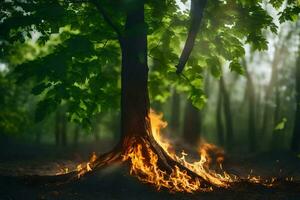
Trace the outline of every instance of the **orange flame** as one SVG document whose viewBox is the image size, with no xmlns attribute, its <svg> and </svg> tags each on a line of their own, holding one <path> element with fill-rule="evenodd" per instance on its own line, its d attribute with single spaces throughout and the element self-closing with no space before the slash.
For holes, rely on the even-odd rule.
<svg viewBox="0 0 300 200">
<path fill-rule="evenodd" d="M 174 192 L 185 192 L 192 193 L 198 191 L 213 191 L 213 187 L 209 187 L 204 183 L 205 181 L 216 187 L 228 188 L 233 182 L 239 182 L 241 179 L 234 175 L 228 173 L 223 170 L 222 163 L 224 159 L 223 154 L 224 154 L 223 150 L 212 144 L 207 143 L 200 145 L 198 150 L 199 160 L 194 162 L 190 162 L 186 160 L 187 155 L 183 150 L 180 157 L 176 154 L 169 140 L 162 136 L 161 130 L 167 126 L 167 123 L 162 120 L 162 114 L 156 114 L 152 109 L 149 115 L 151 122 L 151 129 L 153 137 L 160 147 L 166 152 L 169 157 L 187 169 L 201 177 L 202 179 L 195 177 L 191 177 L 187 171 L 175 165 L 169 174 L 159 166 L 158 160 L 158 156 L 151 148 L 148 142 L 140 143 L 133 143 L 123 156 L 123 161 L 130 161 L 131 165 L 130 174 L 137 176 L 139 180 L 155 185 L 157 189 L 166 188 Z M 93 170 L 93 164 L 97 158 L 95 151 L 88 162 L 79 164 L 76 169 L 78 177 L 79 178 L 88 172 Z M 267 179 L 263 179 L 259 176 L 253 176 L 251 171 L 246 180 L 252 183 L 261 184 L 270 187 L 274 185 L 276 178 Z M 218 164 L 220 169 L 217 171 L 211 168 L 212 163 Z M 66 168 L 61 170 L 59 174 L 68 173 L 70 169 Z M 290 177 L 290 179 L 286 178 L 287 181 L 293 181 L 293 177 Z M 214 155 L 214 159 L 210 155 Z"/>
<path fill-rule="evenodd" d="M 142 145 L 138 144 L 130 149 L 124 157 L 123 160 L 131 160 L 131 168 L 130 172 L 135 175 L 141 180 L 155 185 L 159 189 L 162 187 L 168 188 L 172 191 L 184 192 L 205 191 L 210 191 L 213 189 L 205 187 L 198 178 L 191 178 L 186 171 L 181 169 L 177 165 L 170 175 L 158 167 L 158 157 L 146 143 L 146 149 L 142 149 Z M 225 172 L 219 173 L 209 168 L 212 159 L 210 158 L 209 153 L 211 151 L 220 151 L 217 147 L 211 144 L 205 144 L 200 146 L 199 151 L 200 160 L 195 162 L 189 162 L 185 159 L 187 154 L 183 152 L 180 158 L 173 150 L 169 141 L 161 135 L 160 130 L 166 127 L 167 123 L 162 120 L 162 115 L 157 114 L 151 110 L 150 115 L 152 133 L 155 140 L 171 158 L 213 185 L 219 187 L 227 187 L 237 178 Z M 220 162 L 224 159 L 219 155 L 216 162 Z M 144 151 L 150 159 L 146 158 Z"/>
</svg>

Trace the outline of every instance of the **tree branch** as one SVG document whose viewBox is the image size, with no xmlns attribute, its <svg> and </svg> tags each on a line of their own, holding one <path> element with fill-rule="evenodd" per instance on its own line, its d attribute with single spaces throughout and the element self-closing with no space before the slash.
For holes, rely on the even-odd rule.
<svg viewBox="0 0 300 200">
<path fill-rule="evenodd" d="M 107 13 L 102 6 L 100 1 L 98 0 L 90 0 L 91 3 L 95 5 L 95 6 L 102 16 L 103 18 L 110 27 L 111 25 L 111 27 L 116 33 L 118 37 L 118 40 L 121 41 L 122 35 L 122 34 L 119 28 L 111 19 L 108 15 Z"/>
<path fill-rule="evenodd" d="M 189 57 L 194 46 L 195 41 L 197 34 L 199 31 L 203 15 L 204 9 L 206 5 L 207 0 L 192 0 L 191 3 L 190 17 L 191 23 L 189 30 L 188 36 L 183 50 L 181 55 L 179 61 L 178 65 L 176 66 L 177 70 L 176 73 L 179 74 L 182 72 L 185 65 Z"/>
</svg>

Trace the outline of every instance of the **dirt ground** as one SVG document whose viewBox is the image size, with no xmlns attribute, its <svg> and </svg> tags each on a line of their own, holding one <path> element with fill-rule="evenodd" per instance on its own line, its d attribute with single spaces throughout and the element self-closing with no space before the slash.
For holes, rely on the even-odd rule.
<svg viewBox="0 0 300 200">
<path fill-rule="evenodd" d="M 165 190 L 158 191 L 152 186 L 138 181 L 137 178 L 129 175 L 128 165 L 113 165 L 96 172 L 77 181 L 61 185 L 51 184 L 39 181 L 31 181 L 25 175 L 31 175 L 38 174 L 42 176 L 47 175 L 54 175 L 61 172 L 67 168 L 72 169 L 80 162 L 88 158 L 88 154 L 93 150 L 91 146 L 84 151 L 75 152 L 74 149 L 64 150 L 62 154 L 60 150 L 54 150 L 50 148 L 24 147 L 19 147 L 17 151 L 7 151 L 1 150 L 0 157 L 0 200 L 107 200 L 117 200 L 128 199 L 132 200 L 155 199 L 164 199 L 186 200 L 190 199 L 211 200 L 221 200 L 219 199 L 231 200 L 300 200 L 300 159 L 296 156 L 288 152 L 272 153 L 263 153 L 245 157 L 239 156 L 229 156 L 224 164 L 224 168 L 229 172 L 245 178 L 248 174 L 259 175 L 263 177 L 275 177 L 283 179 L 293 177 L 293 182 L 284 182 L 278 186 L 273 188 L 267 188 L 260 185 L 256 185 L 245 183 L 239 183 L 228 189 L 215 189 L 213 192 L 188 194 L 182 193 L 171 193 Z"/>
</svg>

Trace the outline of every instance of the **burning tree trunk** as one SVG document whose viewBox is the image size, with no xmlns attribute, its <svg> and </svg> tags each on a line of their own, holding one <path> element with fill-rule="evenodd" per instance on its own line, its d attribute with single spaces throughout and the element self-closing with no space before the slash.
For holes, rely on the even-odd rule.
<svg viewBox="0 0 300 200">
<path fill-rule="evenodd" d="M 159 129 L 166 126 L 161 117 L 150 110 L 148 90 L 147 38 L 147 31 L 144 16 L 144 8 L 145 0 L 131 0 L 126 7 L 126 18 L 124 30 L 122 34 L 110 19 L 99 1 L 92 1 L 95 5 L 107 23 L 116 31 L 120 44 L 122 56 L 121 87 L 121 137 L 120 141 L 113 150 L 98 157 L 94 153 L 90 161 L 82 165 L 78 165 L 77 170 L 64 176 L 75 178 L 116 161 L 127 161 L 131 163 L 131 173 L 135 174 L 141 180 L 154 184 L 159 188 L 163 187 L 175 191 L 191 192 L 196 191 L 211 191 L 213 187 L 227 187 L 235 180 L 225 172 L 219 173 L 210 169 L 211 159 L 209 155 L 213 154 L 217 161 L 213 165 L 220 164 L 222 157 L 222 152 L 218 150 L 215 146 L 207 144 L 202 146 L 199 150 L 200 160 L 192 163 L 186 161 L 184 152 L 181 157 L 176 155 L 169 142 L 160 136 Z M 192 3 L 203 11 L 204 5 L 199 1 Z M 189 55 L 185 49 L 184 58 L 187 59 Z M 185 63 L 181 60 L 180 71 Z M 202 15 L 197 19 L 200 24 Z M 196 24 L 193 20 L 191 24 Z M 192 9 L 194 12 L 198 10 Z M 194 33 L 193 35 L 188 37 L 194 37 Z"/>
<path fill-rule="evenodd" d="M 118 160 L 130 161 L 132 165 L 131 169 L 131 173 L 135 174 L 144 181 L 155 184 L 158 187 L 164 187 L 176 191 L 181 191 L 190 192 L 198 190 L 211 190 L 212 186 L 217 186 L 224 187 L 228 186 L 231 179 L 226 173 L 222 174 L 218 174 L 208 168 L 208 151 L 212 151 L 214 147 L 209 145 L 205 146 L 201 150 L 201 161 L 193 163 L 186 162 L 184 157 L 179 157 L 170 151 L 171 147 L 168 142 L 164 141 L 159 134 L 159 128 L 166 126 L 158 116 L 150 112 L 148 89 L 147 40 L 146 25 L 144 19 L 144 0 L 135 0 L 129 3 L 125 25 L 124 33 L 120 39 L 122 58 L 122 68 L 121 77 L 122 81 L 121 98 L 121 139 L 118 145 L 112 151 L 102 155 L 99 157 L 93 156 L 84 168 L 79 167 L 78 176 L 97 168 Z M 150 121 L 150 113 L 152 117 Z"/>
</svg>

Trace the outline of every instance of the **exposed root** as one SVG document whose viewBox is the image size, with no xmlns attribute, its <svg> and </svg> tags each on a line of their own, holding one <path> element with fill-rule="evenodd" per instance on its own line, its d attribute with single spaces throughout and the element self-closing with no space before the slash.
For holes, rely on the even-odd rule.
<svg viewBox="0 0 300 200">
<path fill-rule="evenodd" d="M 171 191 L 183 192 L 208 191 L 212 191 L 214 185 L 210 183 L 202 177 L 189 169 L 180 163 L 169 156 L 167 152 L 156 143 L 155 143 L 147 137 L 145 138 L 137 138 L 133 140 L 131 146 L 126 153 L 123 158 L 124 161 L 129 160 L 131 163 L 131 174 L 136 175 L 141 181 L 150 183 L 155 185 L 158 189 L 163 188 L 167 188 Z"/>
</svg>

